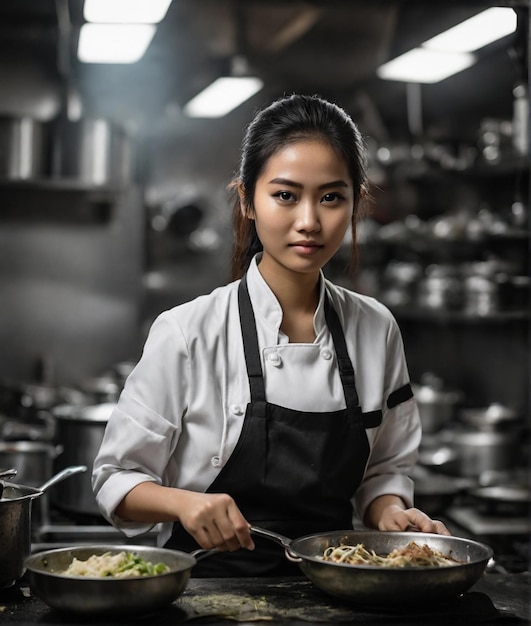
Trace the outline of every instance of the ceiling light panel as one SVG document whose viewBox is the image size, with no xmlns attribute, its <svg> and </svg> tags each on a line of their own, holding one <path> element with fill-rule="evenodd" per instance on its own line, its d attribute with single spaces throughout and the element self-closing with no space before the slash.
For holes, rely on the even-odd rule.
<svg viewBox="0 0 531 626">
<path fill-rule="evenodd" d="M 421 45 L 432 50 L 455 52 L 472 52 L 516 31 L 517 27 L 517 16 L 513 8 L 492 7 L 428 40 Z"/>
<path fill-rule="evenodd" d="M 84 7 L 84 19 L 89 22 L 98 23 L 132 23 L 155 24 L 159 22 L 164 18 L 171 3 L 171 0 L 85 0 Z"/>
<path fill-rule="evenodd" d="M 190 117 L 213 118 L 218 118 L 227 114 L 262 89 L 264 83 L 261 79 L 254 77 L 222 77 L 217 79 L 185 105 L 184 110 L 185 114 Z"/>
<path fill-rule="evenodd" d="M 377 71 L 378 77 L 383 79 L 419 83 L 436 83 L 450 76 L 471 66 L 475 61 L 474 55 L 466 53 L 451 53 L 441 52 L 420 48 L 416 48 L 380 66 Z"/>
<path fill-rule="evenodd" d="M 155 32 L 155 26 L 150 24 L 85 24 L 81 27 L 78 46 L 78 57 L 81 62 L 88 63 L 133 63 L 138 61 L 144 54 L 152 39 Z"/>
</svg>

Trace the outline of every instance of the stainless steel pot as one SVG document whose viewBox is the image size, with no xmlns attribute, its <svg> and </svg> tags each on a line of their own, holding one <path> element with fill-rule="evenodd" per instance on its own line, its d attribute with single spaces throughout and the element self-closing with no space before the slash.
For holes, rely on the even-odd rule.
<svg viewBox="0 0 531 626">
<path fill-rule="evenodd" d="M 131 158 L 129 141 L 124 131 L 109 120 L 99 118 L 83 119 L 74 122 L 61 117 L 52 124 L 53 131 L 52 142 L 52 174 L 57 177 L 74 179 L 81 183 L 92 185 L 123 184 L 129 182 L 131 173 Z"/>
<path fill-rule="evenodd" d="M 0 466 L 9 467 L 14 467 L 17 471 L 17 481 L 22 484 L 34 487 L 36 487 L 52 476 L 54 461 L 62 451 L 62 446 L 58 446 L 44 442 L 34 441 L 4 441 L 0 443 Z"/>
<path fill-rule="evenodd" d="M 451 390 L 445 389 L 443 381 L 431 373 L 427 373 L 422 376 L 421 383 L 412 385 L 413 390 L 419 411 L 423 433 L 428 434 L 437 432 L 452 422 L 456 416 L 457 408 L 463 398 L 463 394 L 456 390 Z"/>
<path fill-rule="evenodd" d="M 63 405 L 54 408 L 51 413 L 56 420 L 56 442 L 63 448 L 63 452 L 55 459 L 55 471 L 71 465 L 85 465 L 91 469 L 101 444 L 106 425 L 116 403 L 103 403 L 89 406 Z M 80 514 L 99 516 L 101 515 L 93 494 L 90 471 L 60 485 L 51 495 L 52 503 L 64 511 Z"/>
<path fill-rule="evenodd" d="M 391 608 L 440 602 L 464 593 L 481 577 L 493 552 L 489 546 L 469 539 L 424 533 L 408 532 L 355 531 L 349 530 L 310 535 L 293 540 L 268 530 L 252 526 L 251 532 L 270 539 L 284 547 L 287 559 L 297 562 L 305 575 L 319 588 L 330 595 L 362 605 Z M 448 567 L 387 568 L 376 566 L 349 565 L 324 561 L 321 558 L 326 548 L 331 546 L 363 544 L 366 548 L 380 554 L 388 554 L 395 549 L 405 547 L 411 540 L 457 559 L 461 564 Z"/>
<path fill-rule="evenodd" d="M 27 117 L 18 117 L 0 116 L 0 177 L 12 180 L 29 180 L 37 178 L 46 173 L 46 149 L 47 135 L 45 125 L 40 121 Z"/>
<path fill-rule="evenodd" d="M 490 431 L 456 431 L 452 433 L 448 443 L 456 451 L 459 471 L 460 476 L 477 477 L 486 472 L 508 469 L 519 465 L 519 433 L 515 431 L 500 432 Z"/>
<path fill-rule="evenodd" d="M 0 466 L 11 467 L 15 468 L 17 472 L 17 482 L 32 487 L 37 487 L 52 476 L 55 458 L 62 452 L 62 447 L 49 443 L 37 441 L 6 441 L 0 443 Z M 32 524 L 36 527 L 49 521 L 49 494 L 44 494 L 36 503 L 32 517 Z"/>
<path fill-rule="evenodd" d="M 0 589 L 12 586 L 25 573 L 25 560 L 31 552 L 31 526 L 32 500 L 38 498 L 44 494 L 49 487 L 77 473 L 86 471 L 86 466 L 68 467 L 61 472 L 52 477 L 38 488 L 12 483 L 3 483 L 3 491 L 0 500 L 0 561 L 2 565 L 0 569 Z"/>
</svg>

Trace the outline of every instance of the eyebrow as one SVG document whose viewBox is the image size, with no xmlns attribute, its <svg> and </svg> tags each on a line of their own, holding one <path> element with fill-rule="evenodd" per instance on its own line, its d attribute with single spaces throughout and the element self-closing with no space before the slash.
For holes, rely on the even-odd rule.
<svg viewBox="0 0 531 626">
<path fill-rule="evenodd" d="M 280 178 L 275 178 L 271 180 L 270 179 L 269 184 L 281 184 L 290 186 L 298 188 L 303 188 L 302 184 L 292 181 L 288 179 Z M 324 189 L 336 187 L 348 187 L 348 183 L 343 180 L 338 180 L 325 183 L 319 186 L 318 189 Z"/>
</svg>

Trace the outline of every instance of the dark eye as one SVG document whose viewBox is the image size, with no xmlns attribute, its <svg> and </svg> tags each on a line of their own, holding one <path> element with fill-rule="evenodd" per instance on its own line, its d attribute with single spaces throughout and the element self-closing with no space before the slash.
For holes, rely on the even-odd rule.
<svg viewBox="0 0 531 626">
<path fill-rule="evenodd" d="M 325 202 L 334 202 L 343 199 L 343 196 L 336 192 L 330 192 L 325 195 L 322 200 Z"/>
<path fill-rule="evenodd" d="M 293 196 L 291 192 L 285 191 L 280 191 L 273 195 L 286 203 L 287 202 L 293 199 Z"/>
</svg>

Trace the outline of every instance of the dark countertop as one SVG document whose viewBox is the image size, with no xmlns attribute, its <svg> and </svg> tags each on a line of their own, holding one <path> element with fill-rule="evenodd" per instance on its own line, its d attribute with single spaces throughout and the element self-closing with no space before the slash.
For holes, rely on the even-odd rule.
<svg viewBox="0 0 531 626">
<path fill-rule="evenodd" d="M 394 612 L 380 612 L 353 605 L 326 595 L 305 578 L 266 579 L 260 578 L 220 579 L 190 579 L 186 590 L 173 604 L 154 614 L 123 619 L 107 618 L 87 618 L 58 613 L 32 595 L 23 578 L 17 586 L 0 592 L 0 624 L 21 626 L 39 623 L 65 626 L 83 623 L 87 625 L 112 626 L 119 624 L 144 624 L 162 626 L 173 626 L 184 623 L 230 624 L 236 622 L 243 624 L 265 621 L 305 626 L 312 622 L 324 624 L 350 623 L 367 624 L 418 624 L 424 626 L 435 624 L 531 624 L 531 577 L 530 573 L 512 574 L 487 573 L 466 593 L 454 600 L 416 610 L 404 609 Z"/>
</svg>

